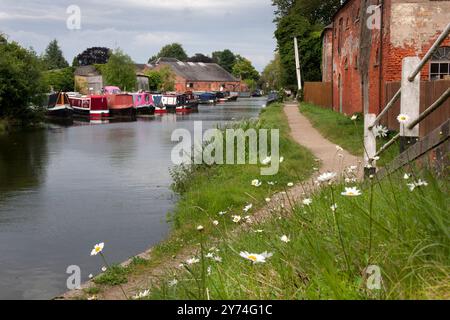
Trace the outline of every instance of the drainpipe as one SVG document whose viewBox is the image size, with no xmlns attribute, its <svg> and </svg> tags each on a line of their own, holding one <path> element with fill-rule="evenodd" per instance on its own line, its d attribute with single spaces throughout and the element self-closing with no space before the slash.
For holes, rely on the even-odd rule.
<svg viewBox="0 0 450 320">
<path fill-rule="evenodd" d="M 383 66 L 383 40 L 384 32 L 383 34 L 384 24 L 384 0 L 380 0 L 380 9 L 381 13 L 380 18 L 380 47 L 379 45 L 380 50 L 379 75 L 379 105 L 378 109 L 379 109 L 378 113 L 379 115 L 382 111 L 382 103 L 384 106 L 384 101 L 382 102 L 383 83 L 383 72 L 382 74 Z"/>
</svg>

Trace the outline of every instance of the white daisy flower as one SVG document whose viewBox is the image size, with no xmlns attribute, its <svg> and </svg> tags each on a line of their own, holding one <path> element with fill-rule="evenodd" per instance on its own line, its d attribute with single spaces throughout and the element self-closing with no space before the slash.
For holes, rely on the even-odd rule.
<svg viewBox="0 0 450 320">
<path fill-rule="evenodd" d="M 201 225 L 197 227 L 197 231 L 203 231 L 204 229 L 205 228 Z"/>
<path fill-rule="evenodd" d="M 189 265 L 193 265 L 199 263 L 200 261 L 199 259 L 194 257 L 194 258 L 189 259 L 185 262 Z"/>
<path fill-rule="evenodd" d="M 173 287 L 177 285 L 178 284 L 178 280 L 176 279 L 172 279 L 174 280 L 171 280 L 168 284 L 169 287 Z"/>
<path fill-rule="evenodd" d="M 242 219 L 242 217 L 240 216 L 234 215 L 236 216 L 231 217 L 233 218 L 233 222 L 235 223 L 239 223 Z"/>
<path fill-rule="evenodd" d="M 353 121 L 357 120 L 358 118 L 358 117 L 356 114 L 352 116 L 351 119 Z"/>
<path fill-rule="evenodd" d="M 339 152 L 345 151 L 344 150 L 341 146 L 337 145 L 336 144 L 336 150 Z"/>
<path fill-rule="evenodd" d="M 411 177 L 411 175 L 407 173 L 405 173 L 404 178 L 404 180 L 409 180 Z"/>
<path fill-rule="evenodd" d="M 330 208 L 333 212 L 337 212 L 336 211 L 338 207 L 338 205 L 336 204 L 332 205 Z"/>
<path fill-rule="evenodd" d="M 139 293 L 132 298 L 136 300 L 142 299 L 149 296 L 150 294 L 150 290 L 146 290 L 144 291 Z"/>
<path fill-rule="evenodd" d="M 273 254 L 271 253 L 265 252 L 261 254 L 256 254 L 245 252 L 241 252 L 240 255 L 241 257 L 250 261 L 254 263 L 252 264 L 265 263 L 267 259 L 273 256 Z"/>
<path fill-rule="evenodd" d="M 350 173 L 354 173 L 358 168 L 357 166 L 351 166 L 347 168 L 347 172 Z"/>
<path fill-rule="evenodd" d="M 222 211 L 218 213 L 221 217 L 222 216 L 226 214 L 228 212 L 224 211 Z"/>
<path fill-rule="evenodd" d="M 88 279 L 90 279 L 94 278 L 93 277 L 92 273 L 91 275 L 90 273 L 88 277 L 90 278 Z"/>
<path fill-rule="evenodd" d="M 346 186 L 345 191 L 345 192 L 340 193 L 344 196 L 354 197 L 359 196 L 362 194 L 361 191 L 356 188 L 358 187 L 347 188 Z"/>
<path fill-rule="evenodd" d="M 283 235 L 280 239 L 281 241 L 285 243 L 289 243 L 290 241 L 289 237 L 285 235 Z"/>
<path fill-rule="evenodd" d="M 219 221 L 215 220 L 214 222 L 213 220 L 213 225 L 216 226 L 220 225 L 219 224 Z"/>
<path fill-rule="evenodd" d="M 256 179 L 252 181 L 251 184 L 252 186 L 256 187 L 260 187 L 262 184 L 262 182 L 257 179 Z"/>
<path fill-rule="evenodd" d="M 250 211 L 253 207 L 253 206 L 254 205 L 250 204 L 248 205 L 245 207 L 244 207 L 243 211 L 246 212 Z"/>
<path fill-rule="evenodd" d="M 408 115 L 404 114 L 400 114 L 397 118 L 397 119 L 400 124 L 404 124 L 410 121 L 408 120 L 410 119 Z"/>
<path fill-rule="evenodd" d="M 103 266 L 101 269 L 102 272 L 106 272 L 107 271 L 107 267 Z"/>
<path fill-rule="evenodd" d="M 317 180 L 321 183 L 328 182 L 334 179 L 337 175 L 336 173 L 332 172 L 327 172 L 319 176 Z"/>
<path fill-rule="evenodd" d="M 271 202 L 271 198 L 267 198 L 264 200 L 268 203 Z"/>
<path fill-rule="evenodd" d="M 305 198 L 302 202 L 304 205 L 309 206 L 312 204 L 312 199 L 308 198 L 306 200 Z"/>
<path fill-rule="evenodd" d="M 94 256 L 100 253 L 102 253 L 105 244 L 103 243 L 99 243 L 101 244 L 96 244 L 94 247 L 91 252 L 91 256 Z"/>
<path fill-rule="evenodd" d="M 283 163 L 284 161 L 284 157 L 280 157 L 279 162 L 279 163 Z"/>
<path fill-rule="evenodd" d="M 289 187 L 293 187 L 294 185 L 295 184 L 291 182 L 286 185 Z"/>
<path fill-rule="evenodd" d="M 377 137 L 387 137 L 388 131 L 388 129 L 382 125 L 378 125 L 373 128 L 373 132 L 376 138 Z"/>
</svg>

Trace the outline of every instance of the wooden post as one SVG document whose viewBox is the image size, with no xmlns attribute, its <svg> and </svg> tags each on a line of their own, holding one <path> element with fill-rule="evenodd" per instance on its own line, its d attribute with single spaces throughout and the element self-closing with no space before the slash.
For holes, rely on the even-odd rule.
<svg viewBox="0 0 450 320">
<path fill-rule="evenodd" d="M 376 118 L 376 114 L 365 114 L 364 121 L 364 146 L 365 150 L 364 159 L 365 168 L 364 172 L 366 177 L 368 177 L 376 173 L 376 162 L 377 161 L 373 160 L 377 152 L 376 138 L 372 130 L 369 129 L 373 124 Z"/>
<path fill-rule="evenodd" d="M 301 73 L 300 63 L 299 54 L 298 44 L 297 37 L 294 37 L 294 44 L 295 54 L 296 68 L 298 85 L 298 89 L 299 91 L 302 90 Z"/>
<path fill-rule="evenodd" d="M 420 63 L 420 59 L 417 57 L 407 57 L 403 59 L 402 66 L 401 98 L 401 109 L 400 113 L 408 116 L 410 122 L 419 117 L 420 113 L 420 71 L 412 82 L 409 79 L 410 75 L 416 70 Z M 419 124 L 412 129 L 408 129 L 408 123 L 404 124 L 400 124 L 400 151 L 402 152 L 418 141 L 419 133 Z"/>
</svg>

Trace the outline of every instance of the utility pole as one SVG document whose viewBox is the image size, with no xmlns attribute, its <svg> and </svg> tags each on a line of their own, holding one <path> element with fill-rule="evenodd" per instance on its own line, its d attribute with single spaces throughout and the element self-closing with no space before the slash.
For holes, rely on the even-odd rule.
<svg viewBox="0 0 450 320">
<path fill-rule="evenodd" d="M 302 84 L 301 73 L 300 64 L 299 53 L 297 37 L 294 37 L 295 58 L 296 64 L 296 68 L 298 85 L 298 89 L 299 91 L 302 90 Z"/>
</svg>

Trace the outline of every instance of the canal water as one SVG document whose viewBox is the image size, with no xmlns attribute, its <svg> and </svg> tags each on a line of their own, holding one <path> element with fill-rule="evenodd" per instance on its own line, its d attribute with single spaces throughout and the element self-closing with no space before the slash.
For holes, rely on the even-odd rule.
<svg viewBox="0 0 450 320">
<path fill-rule="evenodd" d="M 111 263 L 119 263 L 155 245 L 167 236 L 170 228 L 166 221 L 167 213 L 174 208 L 176 197 L 170 189 L 171 181 L 169 170 L 172 166 L 170 155 L 175 143 L 171 141 L 171 133 L 179 127 L 193 131 L 193 121 L 203 121 L 203 129 L 238 120 L 257 117 L 265 100 L 261 99 L 241 99 L 237 102 L 214 106 L 200 106 L 199 112 L 186 115 L 168 115 L 152 117 L 135 122 L 102 124 L 78 123 L 68 127 L 51 125 L 45 130 L 21 133 L 0 137 L 0 299 L 49 299 L 66 291 L 67 267 L 74 264 L 81 268 L 82 281 L 86 281 L 89 274 L 98 274 L 103 265 L 99 257 L 91 257 L 90 252 L 94 244 L 105 241 L 105 253 Z"/>
</svg>

